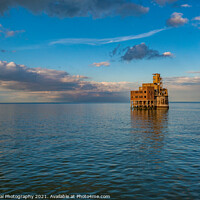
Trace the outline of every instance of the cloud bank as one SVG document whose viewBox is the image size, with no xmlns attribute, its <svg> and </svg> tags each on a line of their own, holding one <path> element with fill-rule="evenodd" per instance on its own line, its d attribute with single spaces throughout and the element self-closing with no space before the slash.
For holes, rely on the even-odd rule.
<svg viewBox="0 0 200 200">
<path fill-rule="evenodd" d="M 23 95 L 24 99 L 31 97 L 31 99 L 38 97 L 47 101 L 56 101 L 79 102 L 90 101 L 98 102 L 105 101 L 103 102 L 113 101 L 117 102 L 122 101 L 128 101 L 128 97 L 129 91 L 137 85 L 136 83 L 122 82 L 101 82 L 89 81 L 87 77 L 79 75 L 71 75 L 64 71 L 48 69 L 40 68 L 30 68 L 24 65 L 20 65 L 13 62 L 0 61 L 0 91 L 10 91 Z"/>
<path fill-rule="evenodd" d="M 135 90 L 141 85 L 137 82 L 98 82 L 92 81 L 87 77 L 79 75 L 71 75 L 64 71 L 39 68 L 30 68 L 24 65 L 20 65 L 13 62 L 0 61 L 0 84 L 1 102 L 72 102 L 129 102 L 129 98 L 130 90 Z M 169 96 L 171 101 L 199 101 L 200 97 L 200 93 L 196 92 L 200 90 L 200 76 L 190 77 L 184 76 L 186 77 L 170 77 L 164 78 L 164 82 L 168 89 L 170 94 Z"/>
<path fill-rule="evenodd" d="M 168 26 L 173 27 L 177 27 L 182 26 L 187 23 L 188 23 L 189 20 L 186 18 L 181 17 L 184 15 L 181 13 L 174 12 L 173 14 L 172 12 L 171 18 L 168 19 L 166 23 L 167 23 Z"/>
<path fill-rule="evenodd" d="M 0 61 L 0 80 L 5 82 L 4 86 L 9 89 L 19 90 L 36 91 L 54 91 L 73 90 L 85 88 L 94 88 L 95 86 L 86 81 L 82 81 L 82 80 L 87 78 L 88 77 L 76 76 L 72 76 L 67 73 L 68 72 L 62 71 L 39 68 L 29 68 L 24 65 L 19 65 L 13 62 Z"/>
<path fill-rule="evenodd" d="M 181 77 L 168 77 L 164 78 L 164 82 L 169 91 L 169 95 L 170 101 L 198 101 L 199 103 L 200 97 L 200 93 L 196 91 L 200 91 L 200 77 L 198 76 L 191 77 L 183 76 Z"/>
<path fill-rule="evenodd" d="M 108 16 L 120 16 L 124 17 L 129 16 L 139 16 L 145 14 L 149 11 L 149 8 L 138 4 L 136 4 L 129 0 L 55 0 L 7 0 L 5 1 L 0 1 L 0 12 L 2 15 L 8 10 L 14 7 L 20 6 L 25 8 L 36 14 L 44 13 L 50 16 L 63 18 L 68 17 L 72 18 L 73 17 L 86 17 L 91 16 L 94 18 L 100 18 Z"/>
</svg>

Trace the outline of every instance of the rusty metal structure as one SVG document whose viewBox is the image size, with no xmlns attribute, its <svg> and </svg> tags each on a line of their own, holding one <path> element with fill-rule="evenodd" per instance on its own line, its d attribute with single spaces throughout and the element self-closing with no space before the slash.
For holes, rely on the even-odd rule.
<svg viewBox="0 0 200 200">
<path fill-rule="evenodd" d="M 164 89 L 163 86 L 162 79 L 159 73 L 155 73 L 154 75 L 153 73 L 153 83 L 143 83 L 141 88 L 140 86 L 139 89 L 140 90 L 131 91 L 130 94 L 131 96 L 130 101 L 131 105 L 131 109 L 149 109 L 166 108 L 168 109 L 169 108 L 168 97 L 168 91 L 165 87 Z"/>
</svg>

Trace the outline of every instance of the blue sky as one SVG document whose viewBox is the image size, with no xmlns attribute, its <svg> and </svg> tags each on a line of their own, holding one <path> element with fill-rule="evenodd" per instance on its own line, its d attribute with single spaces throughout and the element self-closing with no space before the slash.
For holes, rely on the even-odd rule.
<svg viewBox="0 0 200 200">
<path fill-rule="evenodd" d="M 130 89 L 135 89 L 143 82 L 152 82 L 152 73 L 161 73 L 169 90 L 171 101 L 200 101 L 200 63 L 199 59 L 200 45 L 200 3 L 194 0 L 119 0 L 115 1 L 109 0 L 94 1 L 90 0 L 56 0 L 37 1 L 21 0 L 0 1 L 0 73 L 0 102 L 49 101 L 84 102 L 93 102 L 128 101 Z M 118 46 L 117 53 L 111 57 L 111 52 Z"/>
</svg>

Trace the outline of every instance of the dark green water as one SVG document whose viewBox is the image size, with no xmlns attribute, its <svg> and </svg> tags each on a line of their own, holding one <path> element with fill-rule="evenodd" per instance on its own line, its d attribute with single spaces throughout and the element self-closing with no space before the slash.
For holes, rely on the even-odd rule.
<svg viewBox="0 0 200 200">
<path fill-rule="evenodd" d="M 11 194 L 19 195 L 26 194 L 45 194 L 48 200 L 51 195 L 64 194 L 77 194 L 110 195 L 111 199 L 144 200 L 153 199 L 181 199 L 196 200 L 200 199 L 200 103 L 170 103 L 170 110 L 140 111 L 130 111 L 129 104 L 0 104 L 0 195 Z"/>
</svg>

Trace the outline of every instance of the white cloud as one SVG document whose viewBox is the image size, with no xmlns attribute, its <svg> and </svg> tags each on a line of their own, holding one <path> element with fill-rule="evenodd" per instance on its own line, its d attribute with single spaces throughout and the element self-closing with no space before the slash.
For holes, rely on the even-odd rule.
<svg viewBox="0 0 200 200">
<path fill-rule="evenodd" d="M 167 3 L 173 3 L 179 0 L 154 0 L 155 2 L 162 6 L 163 6 Z"/>
<path fill-rule="evenodd" d="M 191 24 L 193 25 L 193 26 L 198 28 L 199 30 L 200 28 L 200 16 L 196 16 L 198 17 L 195 17 L 191 20 L 195 22 Z"/>
<path fill-rule="evenodd" d="M 181 7 L 187 8 L 192 7 L 191 5 L 187 4 L 182 4 Z"/>
<path fill-rule="evenodd" d="M 144 33 L 136 35 L 126 36 L 111 38 L 98 39 L 84 38 L 69 38 L 61 39 L 54 41 L 50 42 L 50 45 L 61 44 L 79 44 L 96 45 L 100 45 L 104 44 L 115 43 L 127 41 L 138 39 L 149 37 L 153 35 L 162 31 L 167 30 L 167 28 L 161 28 L 163 29 L 158 29 Z"/>
<path fill-rule="evenodd" d="M 186 18 L 181 17 L 184 15 L 181 13 L 174 12 L 173 14 L 172 12 L 171 19 L 170 17 L 167 21 L 167 25 L 173 27 L 177 27 L 182 26 L 187 23 L 188 23 L 189 20 Z"/>
<path fill-rule="evenodd" d="M 96 67 L 106 66 L 110 66 L 110 63 L 108 62 L 101 62 L 97 63 L 93 63 L 92 65 Z"/>
<path fill-rule="evenodd" d="M 164 52 L 162 55 L 166 57 L 173 57 L 174 55 L 170 52 Z"/>
<path fill-rule="evenodd" d="M 24 30 L 15 30 L 17 31 L 10 30 L 6 28 L 3 27 L 1 23 L 0 25 L 0 36 L 1 34 L 4 35 L 6 37 L 12 37 L 16 35 L 17 34 L 25 32 Z"/>
<path fill-rule="evenodd" d="M 193 20 L 200 21 L 200 16 L 196 16 L 198 17 L 193 18 Z"/>
</svg>

